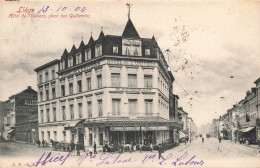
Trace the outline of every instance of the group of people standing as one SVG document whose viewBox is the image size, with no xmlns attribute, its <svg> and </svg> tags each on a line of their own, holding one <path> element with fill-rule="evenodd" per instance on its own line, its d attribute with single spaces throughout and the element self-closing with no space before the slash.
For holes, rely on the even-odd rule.
<svg viewBox="0 0 260 168">
<path fill-rule="evenodd" d="M 46 140 L 43 139 L 42 142 L 41 144 L 41 140 L 40 142 L 39 138 L 36 142 L 37 143 L 39 148 L 40 148 L 40 145 L 42 144 L 42 148 L 43 146 L 44 148 L 46 144 Z"/>
</svg>

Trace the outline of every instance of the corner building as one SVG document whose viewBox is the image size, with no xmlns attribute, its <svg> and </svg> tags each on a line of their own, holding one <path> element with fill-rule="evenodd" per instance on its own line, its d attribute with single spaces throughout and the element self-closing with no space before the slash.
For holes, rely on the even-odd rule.
<svg viewBox="0 0 260 168">
<path fill-rule="evenodd" d="M 129 144 L 133 142 L 144 145 L 150 143 L 157 144 L 172 139 L 175 135 L 173 129 L 181 129 L 181 124 L 175 121 L 176 116 L 170 118 L 169 105 L 170 100 L 169 96 L 172 91 L 174 78 L 168 68 L 167 63 L 154 37 L 150 39 L 146 38 L 140 38 L 130 18 L 123 32 L 122 36 L 105 35 L 102 30 L 97 40 L 95 40 L 91 37 L 86 45 L 82 40 L 78 49 L 74 44 L 70 52 L 65 49 L 60 59 L 52 61 L 35 69 L 38 79 L 38 92 L 39 140 L 45 139 L 48 143 L 51 140 L 68 143 L 71 141 L 78 142 L 83 145 L 86 149 L 96 143 L 99 150 L 107 141 L 109 145 Z"/>
</svg>

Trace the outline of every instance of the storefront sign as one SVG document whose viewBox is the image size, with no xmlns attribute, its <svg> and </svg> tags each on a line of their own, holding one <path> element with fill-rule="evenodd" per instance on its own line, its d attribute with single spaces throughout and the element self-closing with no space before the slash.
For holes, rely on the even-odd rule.
<svg viewBox="0 0 260 168">
<path fill-rule="evenodd" d="M 116 91 L 120 91 L 131 92 L 151 92 L 151 89 L 147 88 L 116 88 Z"/>
</svg>

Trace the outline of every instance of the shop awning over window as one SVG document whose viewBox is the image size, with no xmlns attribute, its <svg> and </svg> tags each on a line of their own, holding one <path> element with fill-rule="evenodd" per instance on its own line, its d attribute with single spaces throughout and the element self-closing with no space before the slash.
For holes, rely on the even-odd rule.
<svg viewBox="0 0 260 168">
<path fill-rule="evenodd" d="M 10 129 L 12 130 L 9 130 L 6 132 L 10 133 L 14 131 L 14 129 Z"/>
<path fill-rule="evenodd" d="M 239 131 L 243 132 L 248 132 L 252 130 L 253 129 L 255 128 L 253 127 L 247 127 L 249 128 L 245 128 Z"/>
<path fill-rule="evenodd" d="M 179 131 L 179 139 L 182 138 L 186 137 L 186 134 L 181 131 Z"/>
<path fill-rule="evenodd" d="M 73 121 L 68 121 L 64 127 L 67 128 L 75 127 L 80 121 L 83 121 L 81 120 L 77 120 Z"/>
</svg>

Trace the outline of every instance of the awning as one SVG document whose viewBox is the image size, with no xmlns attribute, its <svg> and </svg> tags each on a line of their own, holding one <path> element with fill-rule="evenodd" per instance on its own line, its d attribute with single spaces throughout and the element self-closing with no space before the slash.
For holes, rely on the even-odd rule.
<svg viewBox="0 0 260 168">
<path fill-rule="evenodd" d="M 242 129 L 241 133 L 242 132 L 248 132 L 252 130 L 253 129 L 255 128 L 253 127 L 250 127 Z"/>
<path fill-rule="evenodd" d="M 181 131 L 179 131 L 179 139 L 187 136 L 186 135 L 186 134 Z"/>
<path fill-rule="evenodd" d="M 14 129 L 10 129 L 12 130 L 8 130 L 7 133 L 10 133 L 14 131 Z"/>
<path fill-rule="evenodd" d="M 83 120 L 76 120 L 74 121 L 67 121 L 66 125 L 63 127 L 67 128 L 71 128 L 74 127 L 81 121 Z"/>
</svg>

